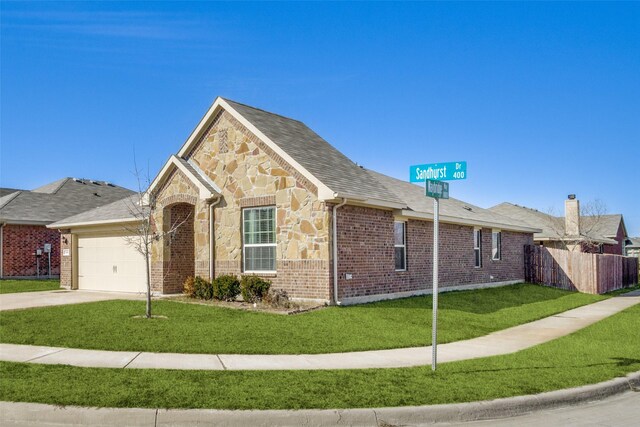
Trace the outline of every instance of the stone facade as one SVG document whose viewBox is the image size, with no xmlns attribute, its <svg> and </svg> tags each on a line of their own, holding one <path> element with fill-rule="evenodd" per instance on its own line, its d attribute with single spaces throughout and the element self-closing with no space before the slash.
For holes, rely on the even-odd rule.
<svg viewBox="0 0 640 427">
<path fill-rule="evenodd" d="M 36 249 L 43 249 L 45 243 L 51 244 L 51 275 L 56 277 L 60 276 L 60 233 L 56 230 L 47 229 L 45 225 L 34 225 L 6 224 L 2 229 L 2 271 L 3 277 L 43 277 L 48 276 L 48 255 L 43 253 L 39 262 L 39 273 L 36 269 Z"/>
<path fill-rule="evenodd" d="M 214 274 L 243 274 L 242 257 L 242 208 L 269 206 L 276 206 L 276 274 L 262 274 L 272 282 L 274 287 L 286 290 L 291 297 L 328 300 L 330 275 L 329 248 L 329 212 L 327 206 L 317 200 L 317 188 L 229 114 L 223 111 L 212 123 L 188 156 L 222 191 L 221 200 L 214 207 L 215 258 Z M 183 173 L 176 169 L 155 192 L 158 206 L 154 220 L 166 230 L 170 227 L 167 210 L 177 203 L 187 203 L 193 207 L 193 237 L 195 257 L 194 275 L 210 277 L 209 250 L 209 215 L 211 202 L 199 199 L 197 189 Z M 181 291 L 178 281 L 182 274 L 174 275 L 169 279 L 168 270 L 178 268 L 175 262 L 176 254 L 171 254 L 170 245 L 165 239 L 154 246 L 152 258 L 152 287 L 156 292 L 172 293 Z"/>
</svg>

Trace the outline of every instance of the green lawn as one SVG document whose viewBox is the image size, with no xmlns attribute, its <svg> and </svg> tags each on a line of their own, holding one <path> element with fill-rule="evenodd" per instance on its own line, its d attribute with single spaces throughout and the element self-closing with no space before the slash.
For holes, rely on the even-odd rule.
<svg viewBox="0 0 640 427">
<path fill-rule="evenodd" d="M 144 313 L 144 301 L 111 301 L 4 312 L 0 321 L 0 342 L 94 349 L 194 353 L 292 354 L 301 353 L 326 353 L 429 345 L 431 337 L 431 296 L 426 296 L 347 307 L 333 307 L 293 316 L 245 311 L 167 301 L 154 301 L 154 314 L 164 315 L 166 319 L 144 319 L 132 317 Z M 450 342 L 485 335 L 491 332 L 531 321 L 606 298 L 533 285 L 524 284 L 506 287 L 460 292 L 443 293 L 440 297 L 439 324 L 439 342 Z"/>
<path fill-rule="evenodd" d="M 348 408 L 420 405 L 474 401 L 537 393 L 599 382 L 640 370 L 640 304 L 568 336 L 510 355 L 441 364 L 435 374 L 427 367 L 391 369 L 328 371 L 185 371 L 102 369 L 0 362 L 0 401 L 24 401 L 68 405 L 124 407 L 251 409 Z"/>
<path fill-rule="evenodd" d="M 60 289 L 60 284 L 59 280 L 51 280 L 47 279 L 41 280 L 14 280 L 4 279 L 0 281 L 0 294 L 25 292 L 46 291 Z"/>
</svg>

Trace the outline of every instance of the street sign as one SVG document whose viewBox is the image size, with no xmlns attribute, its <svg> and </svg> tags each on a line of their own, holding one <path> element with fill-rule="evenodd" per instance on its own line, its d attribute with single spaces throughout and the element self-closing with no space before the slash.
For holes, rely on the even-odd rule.
<svg viewBox="0 0 640 427">
<path fill-rule="evenodd" d="M 460 162 L 452 162 L 414 165 L 410 167 L 410 182 L 419 182 L 421 183 L 428 179 L 437 180 L 461 180 L 467 178 L 467 161 L 462 161 Z"/>
<path fill-rule="evenodd" d="M 449 199 L 449 183 L 441 181 L 427 179 L 426 182 L 426 196 L 439 199 Z"/>
</svg>

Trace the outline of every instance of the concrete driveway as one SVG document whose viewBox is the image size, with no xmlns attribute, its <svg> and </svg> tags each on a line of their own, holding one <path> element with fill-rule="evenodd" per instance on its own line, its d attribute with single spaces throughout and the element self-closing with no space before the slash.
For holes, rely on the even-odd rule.
<svg viewBox="0 0 640 427">
<path fill-rule="evenodd" d="M 73 304 L 120 299 L 125 299 L 132 300 L 145 298 L 145 294 L 110 292 L 83 291 L 77 290 L 70 291 L 66 290 L 53 290 L 55 291 L 32 292 L 13 293 L 0 295 L 0 311 L 21 309 L 50 306 Z"/>
</svg>

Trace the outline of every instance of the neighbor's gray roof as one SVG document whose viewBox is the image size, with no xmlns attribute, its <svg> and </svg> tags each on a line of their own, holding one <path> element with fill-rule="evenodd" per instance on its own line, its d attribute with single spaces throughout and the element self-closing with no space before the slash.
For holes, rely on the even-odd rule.
<svg viewBox="0 0 640 427">
<path fill-rule="evenodd" d="M 66 228 L 72 225 L 99 222 L 107 222 L 121 220 L 126 221 L 141 218 L 148 214 L 148 207 L 139 205 L 140 195 L 134 194 L 106 205 L 89 210 L 53 223 L 48 226 L 50 228 Z"/>
<path fill-rule="evenodd" d="M 631 241 L 631 244 L 626 246 L 628 248 L 640 248 L 640 237 L 632 237 L 628 239 Z"/>
<path fill-rule="evenodd" d="M 0 222 L 32 224 L 47 224 L 123 198 L 132 194 L 131 190 L 103 182 L 86 180 L 76 180 L 72 178 L 64 178 L 32 191 L 19 191 L 0 198 Z"/>
<path fill-rule="evenodd" d="M 534 234 L 534 239 L 545 240 L 560 240 L 564 234 L 565 219 L 562 217 L 555 216 L 530 208 L 506 202 L 489 208 L 489 210 L 533 227 L 539 228 L 543 232 Z M 623 216 L 619 215 L 603 215 L 595 222 L 593 227 L 585 237 L 607 244 L 616 244 L 617 242 L 609 237 L 615 237 L 617 233 L 617 229 Z"/>
<path fill-rule="evenodd" d="M 496 224 L 503 224 L 506 228 L 510 227 L 517 228 L 527 227 L 527 225 L 521 222 L 480 207 L 471 204 L 454 198 L 440 199 L 439 211 L 440 215 L 456 218 L 472 223 L 477 222 Z M 426 196 L 424 187 L 417 185 L 370 170 L 366 170 L 374 182 L 378 182 L 389 190 L 394 192 L 407 206 L 407 208 L 416 212 L 433 215 L 433 199 Z M 533 229 L 537 229 L 539 227 L 529 226 Z"/>
<path fill-rule="evenodd" d="M 225 99 L 228 104 L 257 128 L 321 182 L 335 192 L 356 195 L 366 198 L 375 199 L 397 203 L 402 201 L 384 187 L 370 181 L 368 173 L 331 145 L 303 123 L 299 121 Z"/>
<path fill-rule="evenodd" d="M 22 190 L 17 189 L 7 188 L 0 188 L 0 198 L 4 197 L 5 196 Z"/>
</svg>

